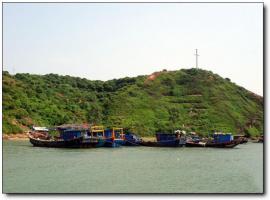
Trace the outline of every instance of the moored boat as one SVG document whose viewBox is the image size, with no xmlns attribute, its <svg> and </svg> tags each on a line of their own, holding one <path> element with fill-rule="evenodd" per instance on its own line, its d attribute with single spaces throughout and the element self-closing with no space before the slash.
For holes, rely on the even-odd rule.
<svg viewBox="0 0 270 200">
<path fill-rule="evenodd" d="M 205 147 L 206 143 L 205 141 L 202 141 L 202 138 L 198 136 L 195 132 L 191 132 L 189 136 L 187 137 L 185 145 L 187 147 Z"/>
<path fill-rule="evenodd" d="M 111 129 L 106 129 L 104 135 L 105 133 L 105 142 L 104 146 L 107 147 L 119 147 L 124 144 L 124 135 L 123 128 L 115 128 L 115 127 Z"/>
<path fill-rule="evenodd" d="M 91 126 L 90 131 L 85 137 L 84 139 L 84 143 L 90 142 L 88 143 L 94 143 L 94 147 L 103 147 L 106 141 L 105 142 L 105 137 L 104 130 L 103 126 Z"/>
<path fill-rule="evenodd" d="M 200 142 L 202 141 L 198 142 L 190 141 L 186 141 L 186 142 L 185 146 L 188 147 L 205 147 L 206 146 L 206 142 Z"/>
<path fill-rule="evenodd" d="M 161 133 L 160 133 L 156 133 L 156 136 L 157 142 L 159 146 L 162 146 L 167 147 L 165 146 L 172 147 L 178 147 L 180 142 L 180 135 L 178 134 Z"/>
<path fill-rule="evenodd" d="M 67 148 L 90 148 L 99 147 L 104 145 L 105 141 L 103 137 L 95 136 L 93 132 L 89 132 L 88 128 L 86 127 L 84 128 L 80 127 L 64 126 L 59 127 L 55 128 L 60 132 L 60 136 L 53 136 L 43 135 L 43 136 L 39 133 L 32 132 L 29 134 L 29 138 L 30 142 L 31 143 L 35 146 L 44 147 Z"/>
<path fill-rule="evenodd" d="M 132 133 L 128 133 L 130 132 L 124 134 L 124 141 L 123 145 L 126 146 L 139 146 L 141 142 L 141 138 L 140 138 L 134 134 Z"/>
<path fill-rule="evenodd" d="M 181 141 L 181 134 L 179 134 L 178 132 L 173 134 L 169 133 L 156 133 L 156 141 L 142 141 L 141 140 L 140 145 L 144 146 L 155 147 L 179 147 L 183 146 L 185 142 L 184 143 L 182 139 Z"/>
<path fill-rule="evenodd" d="M 162 145 L 159 143 L 155 141 L 141 141 L 140 144 L 141 146 L 156 147 L 166 147 L 166 146 Z M 168 147 L 170 146 L 167 146 L 167 148 Z"/>
<path fill-rule="evenodd" d="M 240 142 L 236 140 L 234 141 L 219 143 L 208 142 L 204 145 L 207 147 L 223 148 L 232 148 L 238 145 L 239 143 L 240 145 Z"/>
<path fill-rule="evenodd" d="M 81 141 L 82 141 L 82 137 L 75 138 L 66 140 L 60 139 L 40 139 L 39 137 L 35 138 L 32 134 L 28 134 L 30 143 L 37 147 L 46 147 L 63 148 L 76 148 L 80 147 Z"/>
<path fill-rule="evenodd" d="M 240 140 L 234 140 L 232 135 L 229 133 L 223 134 L 225 133 L 215 133 L 213 136 L 213 140 L 208 140 L 205 145 L 207 147 L 224 148 L 232 148 L 240 144 Z"/>
</svg>

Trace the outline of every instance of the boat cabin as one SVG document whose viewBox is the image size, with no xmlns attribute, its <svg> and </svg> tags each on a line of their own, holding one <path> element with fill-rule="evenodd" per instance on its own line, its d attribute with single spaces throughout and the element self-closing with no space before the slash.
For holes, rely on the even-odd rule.
<svg viewBox="0 0 270 200">
<path fill-rule="evenodd" d="M 180 138 L 180 134 L 176 133 L 156 133 L 156 138 L 158 142 L 161 141 L 172 141 Z"/>
<path fill-rule="evenodd" d="M 105 136 L 104 131 L 105 133 L 104 128 L 103 126 L 91 126 L 89 135 L 91 136 L 89 137 L 104 137 Z"/>
<path fill-rule="evenodd" d="M 64 124 L 56 127 L 59 132 L 62 132 L 66 130 L 88 130 L 89 128 L 90 127 L 86 124 Z"/>
<path fill-rule="evenodd" d="M 105 137 L 108 138 L 119 139 L 123 140 L 124 139 L 124 135 L 123 128 L 117 128 L 115 127 L 111 129 L 106 129 L 105 132 Z"/>
<path fill-rule="evenodd" d="M 234 139 L 232 134 L 230 133 L 214 133 L 214 136 L 213 134 L 214 141 L 215 143 L 219 143 L 230 142 Z"/>
<path fill-rule="evenodd" d="M 50 137 L 49 133 L 49 129 L 45 127 L 37 127 L 33 126 L 31 131 L 29 132 L 32 136 L 32 137 L 36 138 L 45 139 L 49 139 Z"/>
<path fill-rule="evenodd" d="M 45 127 L 37 127 L 33 126 L 32 129 L 33 131 L 37 132 L 41 132 L 45 133 L 49 132 L 49 129 Z"/>
<path fill-rule="evenodd" d="M 135 141 L 139 140 L 138 141 L 142 139 L 133 133 L 129 132 L 126 133 L 124 135 L 125 140 L 137 140 Z"/>
<path fill-rule="evenodd" d="M 86 131 L 79 130 L 70 129 L 62 131 L 60 133 L 60 138 L 62 138 L 64 140 L 70 140 L 76 138 L 82 137 L 85 132 Z"/>
</svg>

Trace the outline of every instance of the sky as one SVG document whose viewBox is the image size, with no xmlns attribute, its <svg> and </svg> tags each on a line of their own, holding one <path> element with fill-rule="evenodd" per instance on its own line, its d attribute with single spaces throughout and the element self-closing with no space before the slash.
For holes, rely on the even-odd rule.
<svg viewBox="0 0 270 200">
<path fill-rule="evenodd" d="M 86 78 L 92 80 L 108 80 L 116 78 L 131 77 L 148 74 L 165 69 L 172 70 L 195 67 L 195 49 L 198 49 L 199 57 L 199 68 L 212 71 L 259 95 L 263 95 L 263 3 L 173 3 L 169 4 L 159 3 L 135 3 L 122 4 L 106 3 L 27 3 L 4 3 L 3 8 L 3 69 L 13 74 L 18 73 L 44 74 L 55 73 Z"/>
</svg>

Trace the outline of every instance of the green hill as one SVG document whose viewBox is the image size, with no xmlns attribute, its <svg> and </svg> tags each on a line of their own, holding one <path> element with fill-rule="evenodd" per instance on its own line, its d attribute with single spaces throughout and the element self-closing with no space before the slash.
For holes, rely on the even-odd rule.
<svg viewBox="0 0 270 200">
<path fill-rule="evenodd" d="M 176 71 L 168 71 L 156 72 L 149 76 L 140 76 L 133 78 L 125 78 L 106 81 L 92 81 L 82 78 L 67 76 L 60 76 L 55 74 L 41 75 L 22 74 L 10 75 L 7 71 L 3 72 L 3 133 L 18 133 L 32 125 L 51 126 L 66 123 L 87 123 L 102 124 L 107 127 L 120 126 L 128 129 L 140 135 L 147 136 L 153 135 L 157 131 L 171 131 L 177 129 L 197 132 L 203 135 L 216 131 L 231 132 L 235 134 L 242 133 L 254 136 L 263 133 L 263 98 L 240 87 L 233 83 L 227 78 L 225 79 L 209 71 L 197 69 L 183 69 Z"/>
</svg>

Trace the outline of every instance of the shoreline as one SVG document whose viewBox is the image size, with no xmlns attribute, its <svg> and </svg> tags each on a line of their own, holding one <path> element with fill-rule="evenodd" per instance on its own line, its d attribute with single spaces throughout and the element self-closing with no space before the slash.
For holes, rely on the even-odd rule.
<svg viewBox="0 0 270 200">
<path fill-rule="evenodd" d="M 13 134 L 15 133 L 11 134 L 4 134 L 3 132 L 2 136 L 2 140 L 5 141 L 11 140 L 14 141 L 25 141 L 29 139 L 28 134 L 29 133 L 21 133 Z M 156 139 L 155 137 L 141 137 L 144 141 L 148 142 L 149 141 L 153 142 L 157 140 Z M 255 142 L 259 139 L 257 138 L 248 138 L 248 141 L 251 142 Z"/>
<path fill-rule="evenodd" d="M 7 140 L 20 141 L 24 141 L 29 139 L 27 133 L 23 133 L 11 134 L 4 134 L 3 132 L 2 136 L 2 140 Z"/>
<path fill-rule="evenodd" d="M 24 141 L 29 139 L 27 133 L 23 133 L 11 134 L 4 134 L 3 132 L 2 136 L 2 140 L 9 141 L 7 140 L 18 141 Z M 156 141 L 156 138 L 154 137 L 142 137 L 143 140 L 148 141 Z"/>
</svg>

